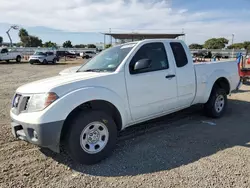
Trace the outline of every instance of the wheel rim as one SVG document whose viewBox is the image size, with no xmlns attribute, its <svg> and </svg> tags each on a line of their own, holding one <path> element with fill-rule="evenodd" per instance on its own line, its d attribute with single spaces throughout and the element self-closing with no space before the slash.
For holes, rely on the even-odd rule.
<svg viewBox="0 0 250 188">
<path fill-rule="evenodd" d="M 224 96 L 222 95 L 218 95 L 220 96 L 217 96 L 215 103 L 215 109 L 217 113 L 219 113 L 223 110 L 225 103 Z"/>
<path fill-rule="evenodd" d="M 95 154 L 101 151 L 107 144 L 109 138 L 109 134 L 108 129 L 105 124 L 104 124 L 100 122 L 92 122 L 87 125 L 81 133 L 80 138 L 80 144 L 83 150 L 89 154 Z"/>
</svg>

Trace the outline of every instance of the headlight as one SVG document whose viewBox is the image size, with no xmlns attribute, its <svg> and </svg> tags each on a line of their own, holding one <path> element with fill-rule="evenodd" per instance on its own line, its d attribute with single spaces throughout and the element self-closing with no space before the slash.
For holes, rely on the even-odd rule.
<svg viewBox="0 0 250 188">
<path fill-rule="evenodd" d="M 28 112 L 35 112 L 40 111 L 44 109 L 50 105 L 51 104 L 58 99 L 58 95 L 57 97 L 56 93 L 50 92 L 48 93 L 40 94 L 36 94 L 32 95 L 28 102 L 28 109 L 27 107 Z"/>
</svg>

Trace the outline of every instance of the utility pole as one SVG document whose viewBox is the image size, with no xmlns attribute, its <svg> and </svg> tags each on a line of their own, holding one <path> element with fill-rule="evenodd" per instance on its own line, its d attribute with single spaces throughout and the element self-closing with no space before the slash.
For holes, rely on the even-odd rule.
<svg viewBox="0 0 250 188">
<path fill-rule="evenodd" d="M 234 43 L 234 34 L 232 34 L 232 46 Z M 234 58 L 234 49 L 233 47 L 232 54 L 232 58 Z"/>
<path fill-rule="evenodd" d="M 232 34 L 232 46 L 234 43 L 234 34 Z"/>
<path fill-rule="evenodd" d="M 110 43 L 112 46 L 112 37 L 110 34 Z M 109 28 L 109 33 L 111 34 L 111 28 Z"/>
</svg>

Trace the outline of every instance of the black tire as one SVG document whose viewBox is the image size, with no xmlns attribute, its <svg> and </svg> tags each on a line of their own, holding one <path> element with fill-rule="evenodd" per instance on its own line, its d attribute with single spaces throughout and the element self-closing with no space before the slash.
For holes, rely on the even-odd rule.
<svg viewBox="0 0 250 188">
<path fill-rule="evenodd" d="M 9 60 L 6 60 L 7 63 L 9 63 Z"/>
<path fill-rule="evenodd" d="M 16 62 L 19 63 L 21 62 L 21 56 L 17 56 L 16 58 Z"/>
<path fill-rule="evenodd" d="M 226 89 L 221 88 L 217 86 L 216 86 L 214 87 L 213 88 L 211 94 L 208 101 L 204 106 L 205 114 L 209 117 L 215 118 L 219 118 L 222 117 L 226 110 L 227 106 L 227 94 L 225 90 Z M 224 101 L 224 104 L 222 108 L 221 104 L 218 108 L 216 106 L 216 99 L 219 98 L 219 95 L 221 99 L 222 97 Z M 216 107 L 218 109 L 216 111 Z M 220 109 L 222 110 L 219 110 Z"/>
<path fill-rule="evenodd" d="M 43 61 L 43 64 L 48 64 L 47 60 L 45 58 Z"/>
<path fill-rule="evenodd" d="M 101 161 L 111 155 L 112 152 L 115 147 L 117 139 L 117 127 L 113 119 L 108 115 L 103 112 L 99 111 L 85 111 L 80 113 L 74 118 L 74 119 L 70 125 L 70 129 L 67 136 L 65 141 L 66 149 L 68 153 L 71 157 L 72 159 L 81 164 L 92 165 L 90 164 L 95 164 Z M 82 147 L 80 143 L 81 135 L 81 134 L 85 127 L 91 123 L 92 122 L 100 122 L 104 124 L 106 126 L 109 133 L 108 140 L 106 146 L 100 151 L 98 153 L 92 154 L 87 153 Z M 87 137 L 86 134 L 85 137 Z"/>
<path fill-rule="evenodd" d="M 248 78 L 242 78 L 242 84 L 247 85 L 248 83 Z"/>
<path fill-rule="evenodd" d="M 56 64 L 57 60 L 58 59 L 53 59 L 52 63 L 55 64 Z"/>
<path fill-rule="evenodd" d="M 33 62 L 28 62 L 32 65 L 33 65 Z"/>
</svg>

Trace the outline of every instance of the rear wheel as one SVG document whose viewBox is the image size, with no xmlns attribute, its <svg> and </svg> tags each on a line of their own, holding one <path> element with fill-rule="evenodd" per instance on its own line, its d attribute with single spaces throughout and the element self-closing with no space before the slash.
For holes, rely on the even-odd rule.
<svg viewBox="0 0 250 188">
<path fill-rule="evenodd" d="M 16 62 L 19 63 L 21 62 L 21 56 L 17 56 L 16 58 Z"/>
<path fill-rule="evenodd" d="M 53 59 L 52 63 L 55 64 L 56 64 L 57 60 L 58 59 Z"/>
<path fill-rule="evenodd" d="M 72 158 L 78 162 L 82 164 L 86 164 L 88 165 L 97 163 L 102 160 L 109 156 L 112 152 L 116 144 L 117 136 L 117 128 L 115 123 L 113 119 L 108 115 L 100 111 L 85 111 L 78 114 L 74 119 L 72 123 L 69 127 L 70 127 L 66 141 L 66 148 Z"/>
<path fill-rule="evenodd" d="M 227 94 L 225 90 L 226 89 L 220 88 L 217 86 L 215 86 L 212 90 L 211 94 L 208 101 L 205 105 L 204 108 L 206 115 L 210 117 L 217 118 L 221 117 L 224 113 L 226 109 L 227 105 Z"/>
</svg>

